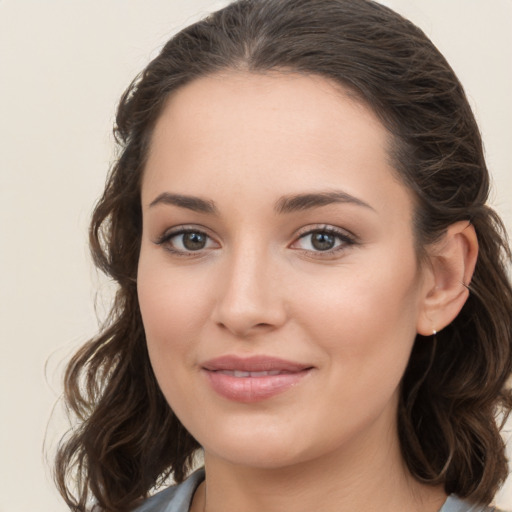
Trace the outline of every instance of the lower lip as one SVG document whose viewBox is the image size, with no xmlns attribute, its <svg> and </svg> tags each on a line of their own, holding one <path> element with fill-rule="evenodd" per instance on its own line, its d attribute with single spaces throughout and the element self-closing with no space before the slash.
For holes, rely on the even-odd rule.
<svg viewBox="0 0 512 512">
<path fill-rule="evenodd" d="M 225 398 L 234 401 L 248 403 L 265 400 L 282 393 L 295 386 L 310 372 L 310 368 L 299 372 L 286 373 L 277 375 L 256 377 L 236 377 L 219 372 L 204 370 L 208 380 L 214 391 Z"/>
</svg>

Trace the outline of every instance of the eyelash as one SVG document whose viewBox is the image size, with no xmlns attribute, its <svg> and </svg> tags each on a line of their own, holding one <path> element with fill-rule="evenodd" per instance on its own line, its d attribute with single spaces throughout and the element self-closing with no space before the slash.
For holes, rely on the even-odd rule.
<svg viewBox="0 0 512 512">
<path fill-rule="evenodd" d="M 208 240 L 215 240 L 207 234 L 205 230 L 198 228 L 182 226 L 179 226 L 163 233 L 154 243 L 165 247 L 165 249 L 175 255 L 182 257 L 197 257 L 203 255 L 203 248 L 196 251 L 190 251 L 177 249 L 172 246 L 171 241 L 174 238 L 188 234 L 196 234 L 205 236 Z"/>
<path fill-rule="evenodd" d="M 300 233 L 293 243 L 292 246 L 296 244 L 300 241 L 316 233 L 331 235 L 337 239 L 340 242 L 332 248 L 324 251 L 319 250 L 315 251 L 297 248 L 295 249 L 309 255 L 314 253 L 314 257 L 325 257 L 327 258 L 335 256 L 339 252 L 345 251 L 349 247 L 355 245 L 357 241 L 356 237 L 352 234 L 338 228 L 328 225 L 320 225 L 312 228 L 310 227 L 306 228 L 302 233 Z"/>
<path fill-rule="evenodd" d="M 343 251 L 357 243 L 356 237 L 352 234 L 338 228 L 328 225 L 319 225 L 319 226 L 304 228 L 303 232 L 299 232 L 293 242 L 289 247 L 302 252 L 308 255 L 314 254 L 315 257 L 331 257 L 341 251 Z M 197 251 L 176 249 L 170 242 L 174 238 L 188 234 L 196 234 L 204 236 L 210 241 L 215 240 L 204 230 L 199 228 L 180 226 L 162 234 L 154 243 L 158 245 L 165 246 L 165 249 L 175 255 L 182 257 L 198 257 L 204 255 L 204 250 L 209 248 L 198 249 Z M 324 251 L 320 250 L 312 250 L 297 248 L 292 246 L 315 233 L 326 234 L 334 237 L 340 242 L 332 248 Z"/>
</svg>

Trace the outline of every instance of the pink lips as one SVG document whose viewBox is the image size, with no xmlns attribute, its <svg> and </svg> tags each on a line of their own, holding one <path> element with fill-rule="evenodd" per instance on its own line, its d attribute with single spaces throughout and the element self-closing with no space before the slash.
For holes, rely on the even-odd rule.
<svg viewBox="0 0 512 512">
<path fill-rule="evenodd" d="M 266 356 L 255 356 L 247 358 L 242 358 L 235 356 L 224 356 L 204 362 L 202 368 L 211 386 L 217 393 L 226 398 L 235 401 L 249 403 L 264 400 L 283 392 L 299 383 L 310 371 L 313 367 L 302 364 Z"/>
</svg>

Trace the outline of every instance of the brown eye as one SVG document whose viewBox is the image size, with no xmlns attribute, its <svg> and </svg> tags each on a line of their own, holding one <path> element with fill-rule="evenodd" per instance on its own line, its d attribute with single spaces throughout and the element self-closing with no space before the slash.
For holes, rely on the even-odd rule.
<svg viewBox="0 0 512 512">
<path fill-rule="evenodd" d="M 208 237 L 204 233 L 196 232 L 190 232 L 181 234 L 182 240 L 182 244 L 185 249 L 189 251 L 195 251 L 200 250 L 205 248 L 207 243 Z"/>
<path fill-rule="evenodd" d="M 197 253 L 206 250 L 214 249 L 219 247 L 219 244 L 207 234 L 203 231 L 192 229 L 180 229 L 175 231 L 167 232 L 155 242 L 157 245 L 161 245 L 172 253 L 184 255 L 191 253 Z"/>
<path fill-rule="evenodd" d="M 311 238 L 311 244 L 313 248 L 319 251 L 326 251 L 331 249 L 335 247 L 336 243 L 336 236 L 330 233 L 321 231 L 317 231 L 310 234 Z"/>
<path fill-rule="evenodd" d="M 346 231 L 342 231 L 341 229 L 329 226 L 330 227 L 313 229 L 301 235 L 291 246 L 291 248 L 304 250 L 313 254 L 325 253 L 329 254 L 344 250 L 350 246 L 354 245 L 355 241 L 353 237 L 349 235 Z"/>
</svg>

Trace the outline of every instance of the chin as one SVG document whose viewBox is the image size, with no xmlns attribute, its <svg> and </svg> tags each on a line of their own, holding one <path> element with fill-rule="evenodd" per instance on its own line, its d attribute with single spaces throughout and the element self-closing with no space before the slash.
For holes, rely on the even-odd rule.
<svg viewBox="0 0 512 512">
<path fill-rule="evenodd" d="M 276 470 L 293 467 L 325 456 L 336 451 L 339 444 L 344 444 L 343 439 L 338 438 L 327 443 L 327 436 L 318 439 L 308 431 L 308 428 L 303 425 L 298 429 L 289 424 L 280 426 L 276 425 L 250 429 L 246 423 L 246 428 L 242 430 L 220 425 L 217 431 L 212 428 L 207 432 L 203 432 L 196 437 L 203 447 L 206 461 L 216 459 L 221 460 L 225 463 L 247 468 L 271 470 Z"/>
<path fill-rule="evenodd" d="M 210 450 L 205 446 L 205 458 L 207 461 L 209 455 L 221 459 L 230 464 L 238 466 L 256 469 L 274 470 L 281 469 L 305 462 L 308 458 L 306 454 L 301 452 L 294 447 L 283 446 L 283 443 L 276 444 L 265 441 L 259 441 L 253 440 L 250 447 L 245 441 L 244 443 L 226 445 Z"/>
</svg>

